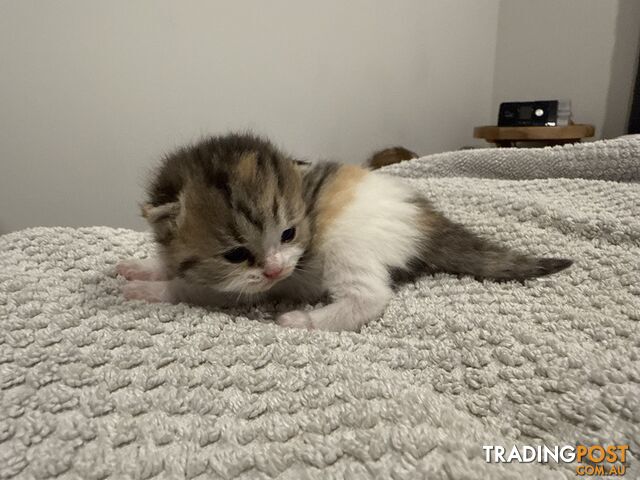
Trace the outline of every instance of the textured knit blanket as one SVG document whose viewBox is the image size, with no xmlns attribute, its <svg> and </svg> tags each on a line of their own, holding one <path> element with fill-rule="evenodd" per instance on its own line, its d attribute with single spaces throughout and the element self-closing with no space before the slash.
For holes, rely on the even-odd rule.
<svg viewBox="0 0 640 480">
<path fill-rule="evenodd" d="M 573 257 L 575 266 L 559 274 L 519 284 L 482 282 L 441 274 L 400 287 L 382 317 L 355 333 L 311 332 L 285 329 L 272 324 L 275 313 L 290 306 L 270 305 L 245 310 L 210 311 L 197 307 L 124 301 L 120 291 L 124 281 L 114 273 L 118 259 L 154 253 L 148 234 L 115 228 L 33 228 L 0 237 L 0 478 L 117 479 L 175 478 L 206 479 L 314 478 L 447 479 L 575 478 L 575 464 L 487 463 L 482 446 L 567 445 L 630 444 L 626 478 L 639 478 L 640 400 L 640 184 L 640 141 L 631 138 L 551 149 L 488 149 L 435 155 L 387 168 L 427 194 L 442 211 L 479 233 L 530 254 Z"/>
</svg>

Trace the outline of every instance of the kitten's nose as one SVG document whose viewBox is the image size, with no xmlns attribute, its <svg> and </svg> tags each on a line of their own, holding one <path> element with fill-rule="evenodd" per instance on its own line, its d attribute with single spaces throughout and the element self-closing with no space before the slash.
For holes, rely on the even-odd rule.
<svg viewBox="0 0 640 480">
<path fill-rule="evenodd" d="M 264 276 L 265 276 L 270 279 L 274 279 L 278 278 L 281 274 L 283 270 L 283 268 L 279 266 L 272 266 L 270 267 L 265 267 L 264 271 L 263 272 Z"/>
</svg>

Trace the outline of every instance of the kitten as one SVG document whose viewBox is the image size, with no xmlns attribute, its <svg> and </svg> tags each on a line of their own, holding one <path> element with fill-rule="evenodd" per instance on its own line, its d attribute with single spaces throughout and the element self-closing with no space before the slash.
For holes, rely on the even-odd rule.
<svg viewBox="0 0 640 480">
<path fill-rule="evenodd" d="M 419 157 L 417 154 L 401 146 L 394 147 L 383 149 L 376 152 L 367 160 L 366 165 L 373 170 L 404 161 L 414 159 Z"/>
<path fill-rule="evenodd" d="M 356 330 L 382 313 L 392 294 L 392 283 L 396 279 L 437 272 L 448 272 L 502 281 L 519 280 L 555 273 L 571 265 L 571 260 L 523 256 L 484 240 L 438 213 L 427 200 L 399 179 L 370 171 L 357 166 L 334 163 L 299 164 L 265 140 L 249 134 L 231 134 L 210 138 L 194 146 L 181 149 L 165 158 L 150 182 L 147 202 L 143 207 L 143 214 L 152 227 L 159 249 L 159 259 L 152 261 L 129 260 L 120 263 L 116 270 L 129 280 L 124 289 L 125 298 L 219 306 L 278 298 L 288 298 L 303 302 L 315 301 L 328 293 L 332 303 L 311 311 L 290 311 L 276 320 L 280 325 L 299 328 L 333 330 Z"/>
</svg>

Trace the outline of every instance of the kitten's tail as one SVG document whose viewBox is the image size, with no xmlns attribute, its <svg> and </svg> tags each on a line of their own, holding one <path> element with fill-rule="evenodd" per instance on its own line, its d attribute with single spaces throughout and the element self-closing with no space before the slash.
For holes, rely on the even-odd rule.
<svg viewBox="0 0 640 480">
<path fill-rule="evenodd" d="M 494 244 L 479 237 L 461 225 L 451 221 L 440 214 L 430 209 L 424 223 L 427 235 L 420 259 L 427 270 L 470 275 L 480 279 L 490 279 L 498 281 L 516 280 L 521 281 L 530 278 L 548 275 L 558 272 L 571 266 L 573 261 L 568 259 L 532 257 L 520 254 Z"/>
</svg>

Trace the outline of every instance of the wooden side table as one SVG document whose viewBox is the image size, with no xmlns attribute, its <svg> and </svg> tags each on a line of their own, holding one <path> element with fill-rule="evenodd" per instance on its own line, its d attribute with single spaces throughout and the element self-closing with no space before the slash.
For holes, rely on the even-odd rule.
<svg viewBox="0 0 640 480">
<path fill-rule="evenodd" d="M 514 127 L 480 126 L 474 128 L 474 138 L 481 138 L 500 147 L 515 147 L 517 142 L 537 142 L 549 145 L 560 145 L 580 142 L 582 138 L 592 137 L 595 133 L 595 129 L 593 125 L 585 124 L 572 124 L 565 126 L 558 126 L 554 127 L 550 126 Z"/>
</svg>

